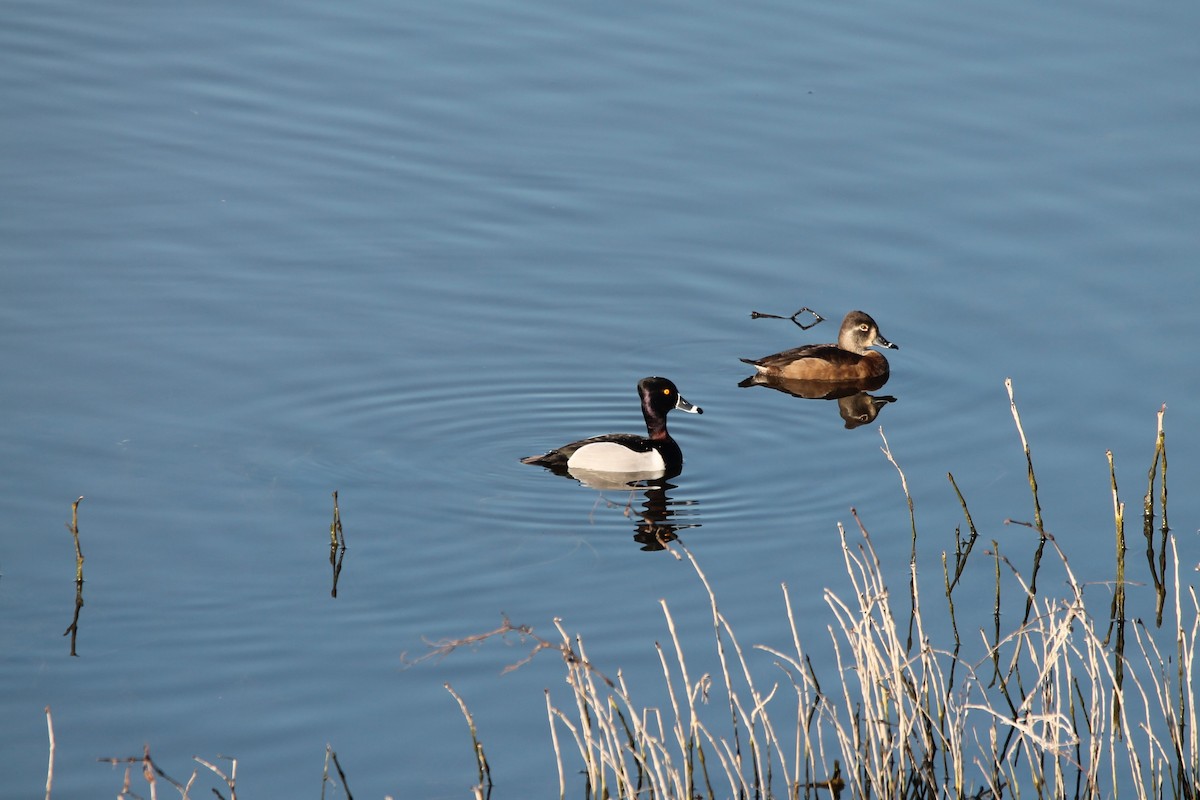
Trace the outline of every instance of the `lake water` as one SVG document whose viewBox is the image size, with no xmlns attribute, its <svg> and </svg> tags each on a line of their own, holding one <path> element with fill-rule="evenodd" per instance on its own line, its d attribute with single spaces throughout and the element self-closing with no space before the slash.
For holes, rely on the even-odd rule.
<svg viewBox="0 0 1200 800">
<path fill-rule="evenodd" d="M 542 690 L 562 691 L 562 665 L 551 654 L 502 676 L 530 647 L 495 641 L 406 667 L 431 641 L 495 629 L 503 613 L 549 637 L 555 616 L 584 636 L 591 658 L 637 685 L 658 686 L 663 597 L 703 669 L 712 643 L 707 599 L 690 567 L 634 538 L 640 512 L 667 515 L 706 572 L 743 643 L 788 641 L 779 584 L 788 583 L 819 668 L 832 669 L 823 589 L 846 590 L 837 526 L 855 507 L 901 592 L 912 540 L 900 476 L 880 451 L 882 429 L 914 497 L 921 573 L 932 606 L 962 513 L 946 475 L 952 472 L 983 535 L 1026 568 L 1034 534 L 1003 520 L 1033 518 L 1025 465 L 1003 382 L 1010 376 L 1037 467 L 1044 515 L 1083 581 L 1112 580 L 1114 539 L 1106 449 L 1112 449 L 1131 518 L 1145 489 L 1159 407 L 1165 403 L 1172 519 L 1188 581 L 1199 558 L 1200 407 L 1196 365 L 1200 192 L 1200 5 L 791 4 L 319 3 L 102 4 L 16 0 L 0 29 L 0 264 L 4 436 L 3 549 L 0 553 L 0 796 L 30 797 L 45 787 L 47 704 L 57 733 L 55 797 L 117 792 L 122 774 L 96 759 L 139 755 L 145 742 L 168 774 L 186 779 L 194 756 L 238 758 L 238 787 L 246 797 L 317 797 L 326 743 L 336 749 L 355 797 L 463 797 L 476 778 L 469 734 L 446 681 L 472 708 L 500 798 L 555 796 L 557 783 Z M 834 403 L 739 386 L 747 358 L 833 337 L 842 314 L 866 309 L 894 343 L 888 403 L 873 422 L 848 430 Z M 670 418 L 687 465 L 664 494 L 590 489 L 517 460 L 584 435 L 641 428 L 634 384 L 658 373 L 706 412 Z M 71 658 L 75 551 L 64 524 L 78 495 L 85 598 Z M 335 490 L 348 545 L 334 589 L 328 548 Z M 808 332 L 750 311 L 787 315 L 807 305 L 830 319 Z M 987 612 L 994 564 L 980 557 L 978 611 Z M 1139 555 L 1130 579 L 1148 581 Z"/>
</svg>

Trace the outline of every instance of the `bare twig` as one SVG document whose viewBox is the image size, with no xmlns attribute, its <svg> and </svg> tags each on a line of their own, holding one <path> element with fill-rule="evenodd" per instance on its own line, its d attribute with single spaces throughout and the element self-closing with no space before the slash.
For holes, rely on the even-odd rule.
<svg viewBox="0 0 1200 800">
<path fill-rule="evenodd" d="M 336 753 L 327 742 L 322 777 L 321 799 L 325 798 L 325 789 L 327 785 L 334 783 L 334 779 L 329 776 L 329 765 L 332 761 L 340 781 L 341 790 L 345 793 L 347 800 L 353 800 L 353 796 L 349 789 L 345 773 L 341 766 Z"/>
<path fill-rule="evenodd" d="M 54 764 L 55 752 L 56 746 L 50 706 L 47 705 L 44 710 L 46 715 L 49 744 L 49 754 L 45 796 L 45 800 L 50 800 L 53 780 Z"/>
<path fill-rule="evenodd" d="M 194 760 L 207 768 L 224 781 L 230 792 L 230 796 L 229 800 L 236 800 L 237 796 L 236 791 L 236 781 L 237 759 L 226 756 L 217 756 L 231 761 L 230 773 L 227 775 L 215 765 L 199 756 L 193 756 Z"/>
<path fill-rule="evenodd" d="M 108 763 L 114 766 L 122 764 L 135 765 L 141 764 L 143 777 L 150 786 L 152 799 L 157 796 L 157 785 L 156 776 L 164 779 L 179 791 L 184 799 L 187 795 L 187 786 L 168 776 L 153 760 L 150 754 L 150 746 L 146 744 L 142 756 L 118 757 L 103 757 L 96 760 L 102 763 Z"/>
</svg>

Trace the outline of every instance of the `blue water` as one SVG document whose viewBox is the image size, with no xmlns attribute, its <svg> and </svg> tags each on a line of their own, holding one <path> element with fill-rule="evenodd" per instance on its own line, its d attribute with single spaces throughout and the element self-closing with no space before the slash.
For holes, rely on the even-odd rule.
<svg viewBox="0 0 1200 800">
<path fill-rule="evenodd" d="M 645 506 L 668 512 L 708 575 L 743 643 L 788 641 L 779 584 L 788 582 L 819 662 L 831 620 L 821 590 L 845 588 L 837 529 L 855 507 L 900 588 L 911 542 L 900 477 L 880 451 L 882 429 L 913 494 L 927 597 L 938 597 L 941 555 L 964 520 L 945 473 L 953 473 L 984 536 L 1026 567 L 1033 535 L 1004 519 L 1031 520 L 1032 502 L 1003 379 L 1010 376 L 1034 456 L 1046 519 L 1084 581 L 1111 581 L 1114 544 L 1107 448 L 1132 510 L 1144 491 L 1159 406 L 1166 403 L 1172 515 L 1188 580 L 1199 559 L 1200 406 L 1194 381 L 1200 192 L 1197 8 L 1017 4 L 998 12 L 946 3 L 925 6 L 624 4 L 587 7 L 481 2 L 455 4 L 321 3 L 96 6 L 77 2 L 10 2 L 0 34 L 0 232 L 5 546 L 0 554 L 0 755 L 6 798 L 44 791 L 47 704 L 57 733 L 55 797 L 117 791 L 121 775 L 95 759 L 139 755 L 145 742 L 172 777 L 187 779 L 195 756 L 235 755 L 245 796 L 315 796 L 327 743 L 337 751 L 356 797 L 460 797 L 475 781 L 468 731 L 445 681 L 470 704 L 502 799 L 557 792 L 542 689 L 566 703 L 561 667 L 550 655 L 502 676 L 529 644 L 494 642 L 406 667 L 433 640 L 492 630 L 504 614 L 550 637 L 553 617 L 584 636 L 593 659 L 637 685 L 656 686 L 664 597 L 702 665 L 710 649 L 707 599 L 689 567 L 633 538 Z M 583 435 L 640 428 L 634 384 L 651 373 L 669 376 L 706 414 L 670 418 L 687 464 L 664 497 L 583 487 L 517 461 Z M 739 387 L 747 358 L 834 337 L 838 319 L 853 307 L 869 311 L 894 343 L 888 404 L 874 422 L 848 431 L 834 403 Z M 75 659 L 62 635 L 74 610 L 73 544 L 61 527 L 78 495 L 86 577 Z M 336 490 L 348 545 L 334 598 L 328 542 Z M 807 305 L 830 319 L 808 332 L 750 311 L 787 315 Z"/>
</svg>

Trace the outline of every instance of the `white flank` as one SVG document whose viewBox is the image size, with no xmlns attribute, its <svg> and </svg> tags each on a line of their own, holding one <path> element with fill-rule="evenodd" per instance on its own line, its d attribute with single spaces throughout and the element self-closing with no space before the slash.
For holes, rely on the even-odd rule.
<svg viewBox="0 0 1200 800">
<path fill-rule="evenodd" d="M 660 472 L 665 470 L 665 463 L 661 455 L 654 449 L 644 452 L 635 452 L 619 444 L 612 442 L 599 442 L 583 446 L 570 457 L 567 464 L 569 469 L 581 469 L 612 472 Z"/>
</svg>

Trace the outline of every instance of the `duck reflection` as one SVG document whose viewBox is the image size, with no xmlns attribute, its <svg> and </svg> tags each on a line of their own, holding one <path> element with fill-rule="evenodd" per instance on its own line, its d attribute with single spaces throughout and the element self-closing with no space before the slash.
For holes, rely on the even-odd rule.
<svg viewBox="0 0 1200 800">
<path fill-rule="evenodd" d="M 757 373 L 748 377 L 739 383 L 739 387 L 763 386 L 801 399 L 818 400 L 836 400 L 840 417 L 844 421 L 845 429 L 853 429 L 873 422 L 885 405 L 896 402 L 896 397 L 889 395 L 876 395 L 870 394 L 887 383 L 889 376 L 885 374 L 862 380 L 837 382 L 783 378 L 779 376 Z"/>
<path fill-rule="evenodd" d="M 639 517 L 633 535 L 634 540 L 640 544 L 643 551 L 659 551 L 665 549 L 666 544 L 678 538 L 677 531 L 701 526 L 699 522 L 687 521 L 696 514 L 694 501 L 674 501 L 670 499 L 668 491 L 677 487 L 670 483 L 662 482 L 644 488 L 645 499 L 640 512 L 632 511 L 632 506 L 626 507 Z"/>
<path fill-rule="evenodd" d="M 624 516 L 634 522 L 633 538 L 644 551 L 662 551 L 669 542 L 678 538 L 678 531 L 701 526 L 696 519 L 696 505 L 694 501 L 681 501 L 670 498 L 670 491 L 678 488 L 666 479 L 677 475 L 660 472 L 632 472 L 618 473 L 593 470 L 546 467 L 551 472 L 576 481 L 582 486 L 600 491 L 600 500 L 612 509 L 620 509 Z M 626 492 L 625 497 L 618 499 L 612 495 L 616 492 Z"/>
</svg>

